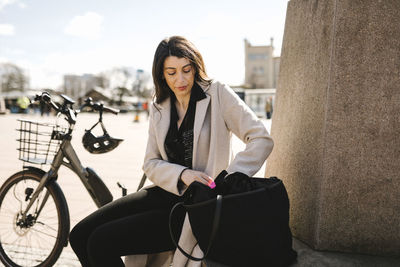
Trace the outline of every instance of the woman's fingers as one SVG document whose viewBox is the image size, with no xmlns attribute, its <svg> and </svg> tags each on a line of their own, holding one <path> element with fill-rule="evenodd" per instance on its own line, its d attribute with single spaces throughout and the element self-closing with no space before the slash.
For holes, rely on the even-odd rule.
<svg viewBox="0 0 400 267">
<path fill-rule="evenodd" d="M 194 174 L 194 180 L 204 184 L 207 184 L 208 180 L 207 179 L 207 175 L 203 173 L 198 171 L 194 171 L 193 176 Z"/>
<path fill-rule="evenodd" d="M 188 185 L 195 181 L 197 181 L 206 185 L 212 184 L 213 180 L 210 176 L 202 172 L 188 169 L 186 169 L 182 174 L 181 178 L 184 183 Z"/>
<path fill-rule="evenodd" d="M 205 173 L 201 173 L 200 175 L 203 180 L 207 183 L 209 183 L 210 180 L 212 180 L 210 176 L 206 175 Z"/>
<path fill-rule="evenodd" d="M 214 188 L 216 186 L 213 179 L 211 177 L 204 173 L 202 173 L 202 176 L 201 176 L 203 180 L 202 183 L 212 188 Z"/>
</svg>

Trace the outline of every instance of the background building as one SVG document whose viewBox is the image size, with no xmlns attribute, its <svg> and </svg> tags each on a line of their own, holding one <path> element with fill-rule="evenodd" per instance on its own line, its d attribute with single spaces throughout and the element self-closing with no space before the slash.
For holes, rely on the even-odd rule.
<svg viewBox="0 0 400 267">
<path fill-rule="evenodd" d="M 89 91 L 97 87 L 103 87 L 104 85 L 104 79 L 101 77 L 96 76 L 92 74 L 85 74 L 81 75 L 64 75 L 64 93 L 69 96 L 76 100 L 83 96 Z"/>
<path fill-rule="evenodd" d="M 252 46 L 247 39 L 244 40 L 245 46 L 245 88 L 276 88 L 277 81 L 279 72 L 280 57 L 274 57 L 273 54 L 274 49 L 273 44 L 273 38 L 271 38 L 271 43 L 267 46 Z"/>
</svg>

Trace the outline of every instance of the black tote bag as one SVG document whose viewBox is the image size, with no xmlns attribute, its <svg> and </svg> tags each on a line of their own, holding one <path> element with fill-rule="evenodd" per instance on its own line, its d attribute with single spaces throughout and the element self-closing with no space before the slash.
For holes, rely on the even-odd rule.
<svg viewBox="0 0 400 267">
<path fill-rule="evenodd" d="M 289 201 L 287 192 L 281 180 L 275 177 L 265 178 L 251 178 L 244 174 L 237 172 L 227 176 L 224 170 L 215 180 L 216 188 L 212 189 L 205 185 L 198 182 L 192 183 L 184 194 L 184 201 L 175 205 L 170 214 L 170 224 L 173 215 L 173 211 L 180 206 L 184 207 L 188 213 L 191 227 L 205 258 L 230 266 L 287 266 L 296 260 L 297 254 L 292 248 L 292 236 L 289 226 Z M 175 241 L 174 234 L 170 231 L 174 243 L 182 253 L 192 260 L 201 260 L 204 258 L 196 258 L 183 251 Z"/>
</svg>

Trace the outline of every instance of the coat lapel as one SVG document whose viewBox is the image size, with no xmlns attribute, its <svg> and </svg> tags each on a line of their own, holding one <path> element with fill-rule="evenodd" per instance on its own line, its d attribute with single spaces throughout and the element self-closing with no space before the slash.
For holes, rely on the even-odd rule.
<svg viewBox="0 0 400 267">
<path fill-rule="evenodd" d="M 164 145 L 165 139 L 169 128 L 170 122 L 170 98 L 168 98 L 160 104 L 158 106 L 160 110 L 159 117 L 155 119 L 156 132 L 158 145 L 162 158 L 167 159 L 166 150 L 165 152 Z M 157 113 L 157 111 L 154 112 Z"/>
<path fill-rule="evenodd" d="M 196 107 L 196 112 L 194 124 L 193 134 L 193 138 L 194 150 L 197 146 L 199 137 L 202 126 L 206 115 L 208 106 L 210 101 L 210 96 L 206 94 L 206 98 L 203 99 L 197 102 Z M 193 151 L 193 155 L 195 155 L 195 151 Z"/>
</svg>

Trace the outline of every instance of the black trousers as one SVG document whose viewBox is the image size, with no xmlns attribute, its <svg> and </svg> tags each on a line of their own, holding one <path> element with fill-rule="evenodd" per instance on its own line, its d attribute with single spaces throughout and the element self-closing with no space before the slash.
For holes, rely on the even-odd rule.
<svg viewBox="0 0 400 267">
<path fill-rule="evenodd" d="M 181 197 L 177 196 L 158 187 L 154 187 L 131 194 L 116 200 L 102 207 L 81 221 L 72 229 L 69 239 L 71 246 L 81 263 L 83 267 L 92 266 L 98 267 L 105 266 L 122 267 L 124 266 L 121 256 L 136 254 L 144 254 L 161 252 L 175 249 L 169 234 L 168 220 L 170 210 L 175 203 L 181 201 Z M 184 210 L 174 213 L 173 232 L 177 233 L 176 238 L 179 238 L 183 223 L 184 217 Z"/>
</svg>

